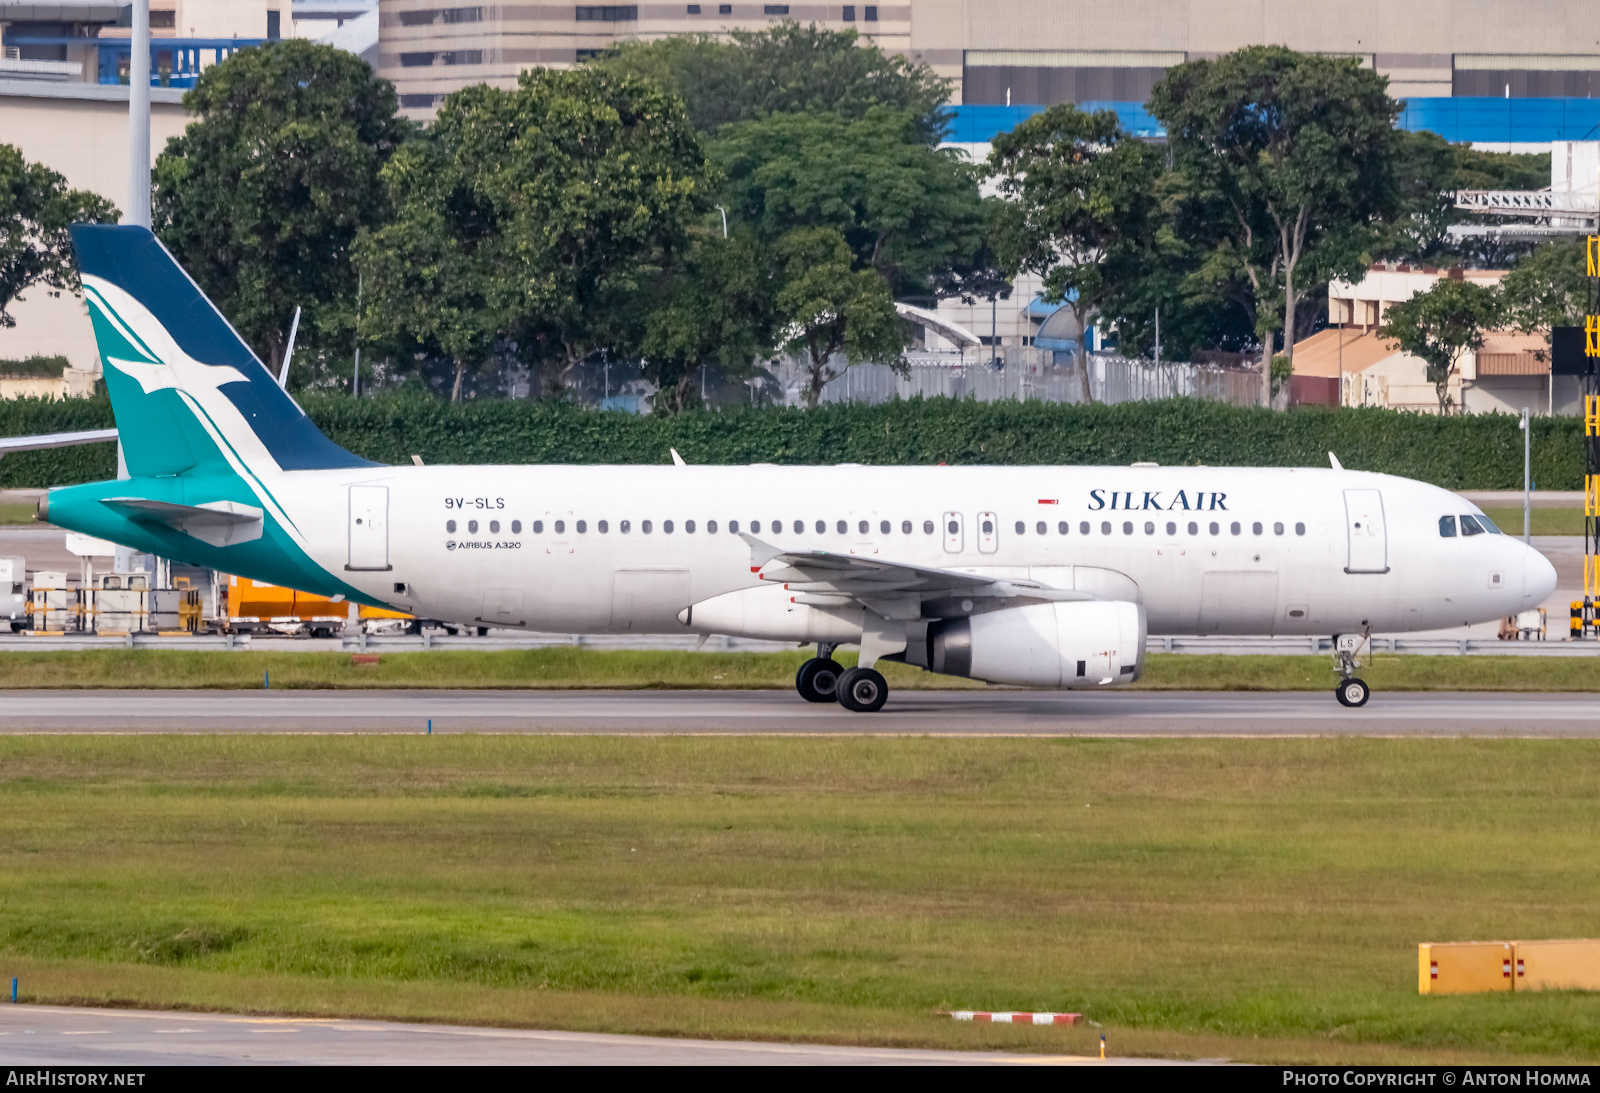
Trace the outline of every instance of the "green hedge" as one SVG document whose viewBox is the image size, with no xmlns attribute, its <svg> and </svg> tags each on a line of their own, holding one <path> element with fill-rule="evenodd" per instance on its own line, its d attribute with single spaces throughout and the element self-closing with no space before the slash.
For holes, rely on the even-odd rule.
<svg viewBox="0 0 1600 1093">
<path fill-rule="evenodd" d="M 1283 413 L 1189 400 L 1098 406 L 918 399 L 873 406 L 831 405 L 816 409 L 737 410 L 644 417 L 550 402 L 483 400 L 453 405 L 427 396 L 407 393 L 354 400 L 342 395 L 303 394 L 301 404 L 329 437 L 357 454 L 385 463 L 406 463 L 414 453 L 429 463 L 664 463 L 672 446 L 691 463 L 1122 464 L 1145 460 L 1166 464 L 1326 466 L 1330 450 L 1349 468 L 1389 472 L 1452 488 L 1508 489 L 1522 486 L 1522 442 L 1516 418 L 1504 414 L 1446 418 L 1384 410 L 1303 408 Z M 115 475 L 115 450 L 108 444 L 11 456 L 0 461 L 0 487 L 42 486 L 100 479 Z M 1542 489 L 1580 489 L 1584 470 L 1581 421 L 1565 417 L 1534 420 L 1533 474 Z M 26 399 L 0 403 L 0 436 L 111 426 L 110 405 L 102 399 L 57 402 Z"/>
</svg>

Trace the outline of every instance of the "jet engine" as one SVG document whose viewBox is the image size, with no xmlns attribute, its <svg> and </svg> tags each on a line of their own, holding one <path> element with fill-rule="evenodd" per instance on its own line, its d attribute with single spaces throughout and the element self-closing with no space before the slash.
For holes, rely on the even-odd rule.
<svg viewBox="0 0 1600 1093">
<path fill-rule="evenodd" d="M 1147 629 L 1144 606 L 1128 601 L 1079 601 L 1038 604 L 1011 608 L 930 623 L 927 632 L 924 666 L 935 672 L 1000 683 L 1036 687 L 1069 688 L 1133 682 L 1142 673 Z"/>
</svg>

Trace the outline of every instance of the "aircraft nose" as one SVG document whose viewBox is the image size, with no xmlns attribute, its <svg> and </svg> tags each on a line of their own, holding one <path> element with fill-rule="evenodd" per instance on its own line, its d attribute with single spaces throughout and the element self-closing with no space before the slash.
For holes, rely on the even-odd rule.
<svg viewBox="0 0 1600 1093">
<path fill-rule="evenodd" d="M 1545 556 L 1536 550 L 1529 548 L 1525 551 L 1523 582 L 1523 600 L 1526 607 L 1538 606 L 1555 590 L 1557 583 L 1557 576 L 1555 568 Z"/>
</svg>

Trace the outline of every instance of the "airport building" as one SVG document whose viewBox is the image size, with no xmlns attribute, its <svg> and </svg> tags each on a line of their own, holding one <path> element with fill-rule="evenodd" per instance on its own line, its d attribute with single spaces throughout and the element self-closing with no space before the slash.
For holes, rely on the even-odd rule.
<svg viewBox="0 0 1600 1093">
<path fill-rule="evenodd" d="M 952 82 L 957 109 L 953 140 L 982 142 L 1042 107 L 1062 102 L 1112 106 L 1132 129 L 1157 127 L 1142 108 L 1153 86 L 1171 65 L 1256 44 L 1282 44 L 1302 51 L 1355 56 L 1390 79 L 1391 93 L 1408 103 L 1402 125 L 1436 130 L 1449 139 L 1502 144 L 1594 139 L 1600 122 L 1600 29 L 1591 0 L 1428 0 L 1399 4 L 1370 0 L 1335 6 L 1276 0 L 906 0 L 882 4 L 648 3 L 626 4 L 481 4 L 443 8 L 422 0 L 380 0 L 379 71 L 396 84 L 408 115 L 425 120 L 447 92 L 478 82 L 513 87 L 518 72 L 533 66 L 568 66 L 622 41 L 653 39 L 676 34 L 764 28 L 786 19 L 838 29 L 853 28 L 885 49 L 929 65 Z"/>
</svg>

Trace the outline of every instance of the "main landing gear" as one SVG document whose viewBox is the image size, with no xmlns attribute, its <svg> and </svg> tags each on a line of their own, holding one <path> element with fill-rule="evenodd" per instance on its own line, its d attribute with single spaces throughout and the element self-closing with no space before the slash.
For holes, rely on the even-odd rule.
<svg viewBox="0 0 1600 1093">
<path fill-rule="evenodd" d="M 1368 632 L 1357 635 L 1335 635 L 1334 639 L 1337 670 L 1342 678 L 1335 691 L 1336 700 L 1342 705 L 1349 708 L 1359 708 L 1366 704 L 1370 696 L 1370 687 L 1354 674 L 1359 665 L 1356 655 L 1368 639 Z"/>
<path fill-rule="evenodd" d="M 882 708 L 888 696 L 888 688 L 884 677 L 874 669 L 859 667 L 844 669 L 831 657 L 835 646 L 819 643 L 818 656 L 805 662 L 797 672 L 796 688 L 801 697 L 810 702 L 822 703 L 836 701 L 848 711 L 865 713 L 876 712 Z"/>
</svg>

